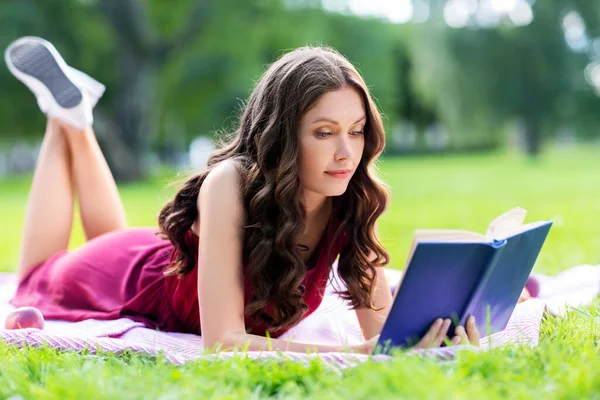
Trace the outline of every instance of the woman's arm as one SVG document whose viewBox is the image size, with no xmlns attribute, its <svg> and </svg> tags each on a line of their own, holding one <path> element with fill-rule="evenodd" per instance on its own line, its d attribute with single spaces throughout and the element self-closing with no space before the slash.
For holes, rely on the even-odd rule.
<svg viewBox="0 0 600 400">
<path fill-rule="evenodd" d="M 221 350 L 234 348 L 252 350 L 284 350 L 300 352 L 313 351 L 325 352 L 350 350 L 367 352 L 372 346 L 364 346 L 346 347 L 297 343 L 279 339 L 268 339 L 261 336 L 246 334 L 244 320 L 244 287 L 242 266 L 243 226 L 245 217 L 240 185 L 240 177 L 233 161 L 225 161 L 210 172 L 203 183 L 198 197 L 199 225 L 198 297 L 203 341 L 206 348 L 221 346 Z"/>
<path fill-rule="evenodd" d="M 376 310 L 380 309 L 378 312 L 370 309 L 360 309 L 356 310 L 358 320 L 366 340 L 369 340 L 380 334 L 389 313 L 393 300 L 388 282 L 385 276 L 385 271 L 384 267 L 377 267 L 374 284 L 373 299 L 373 305 Z M 375 222 L 375 234 L 378 238 L 378 226 Z M 375 259 L 375 255 L 373 252 L 370 256 L 371 260 Z"/>
<path fill-rule="evenodd" d="M 381 309 L 377 311 L 369 309 L 357 309 L 356 312 L 363 334 L 366 340 L 369 340 L 381 333 L 392 304 L 392 297 L 383 267 L 377 267 L 374 285 L 373 300 L 374 309 Z"/>
</svg>

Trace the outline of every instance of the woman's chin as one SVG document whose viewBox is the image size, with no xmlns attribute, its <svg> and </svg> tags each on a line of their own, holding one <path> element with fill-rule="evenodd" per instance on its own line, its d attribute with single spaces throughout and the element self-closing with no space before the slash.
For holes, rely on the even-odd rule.
<svg viewBox="0 0 600 400">
<path fill-rule="evenodd" d="M 342 195 L 347 191 L 348 185 L 346 182 L 345 184 L 329 185 L 324 185 L 310 189 L 304 189 L 310 192 L 319 196 L 330 197 L 334 197 Z"/>
<path fill-rule="evenodd" d="M 345 193 L 347 189 L 347 185 L 346 185 L 341 186 L 340 184 L 340 187 L 331 187 L 326 190 L 326 192 L 325 196 L 330 197 L 340 196 L 344 194 Z"/>
</svg>

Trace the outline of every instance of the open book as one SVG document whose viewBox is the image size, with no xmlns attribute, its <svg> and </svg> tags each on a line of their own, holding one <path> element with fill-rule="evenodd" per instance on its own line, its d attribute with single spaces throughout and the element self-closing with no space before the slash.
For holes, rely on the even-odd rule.
<svg viewBox="0 0 600 400">
<path fill-rule="evenodd" d="M 380 350 L 386 352 L 395 347 L 406 347 L 417 343 L 437 318 L 451 318 L 453 323 L 449 331 L 451 336 L 456 326 L 465 324 L 468 317 L 474 314 L 480 334 L 486 336 L 504 329 L 513 311 L 552 225 L 551 220 L 524 224 L 526 210 L 515 208 L 499 216 L 490 223 L 486 234 L 457 230 L 417 230 L 409 254 L 402 280 L 395 294 L 393 304 L 379 339 Z"/>
</svg>

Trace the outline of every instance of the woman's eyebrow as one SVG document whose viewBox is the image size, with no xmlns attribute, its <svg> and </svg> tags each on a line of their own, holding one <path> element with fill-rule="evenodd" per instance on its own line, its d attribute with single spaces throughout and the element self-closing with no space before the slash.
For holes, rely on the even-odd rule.
<svg viewBox="0 0 600 400">
<path fill-rule="evenodd" d="M 313 124 L 319 122 L 329 122 L 336 125 L 340 125 L 339 122 L 336 121 L 325 117 L 320 117 L 310 123 Z M 366 119 L 366 116 L 363 116 L 353 123 L 354 124 L 356 124 L 360 122 L 365 119 Z"/>
</svg>

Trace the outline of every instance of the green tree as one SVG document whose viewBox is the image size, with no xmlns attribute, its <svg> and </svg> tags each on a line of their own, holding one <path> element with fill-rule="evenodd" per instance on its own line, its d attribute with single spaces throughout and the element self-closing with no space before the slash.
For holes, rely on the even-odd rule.
<svg viewBox="0 0 600 400">
<path fill-rule="evenodd" d="M 495 28 L 468 27 L 459 29 L 453 29 L 440 22 L 440 18 L 433 18 L 431 22 L 416 29 L 410 48 L 416 72 L 415 85 L 427 103 L 436 109 L 440 118 L 453 133 L 453 145 L 460 146 L 475 142 L 498 144 L 502 142 L 501 133 L 506 122 L 512 120 L 521 121 L 524 127 L 526 151 L 533 155 L 539 152 L 543 136 L 552 132 L 564 116 L 561 108 L 570 94 L 569 87 L 574 71 L 573 55 L 566 46 L 560 24 L 560 18 L 563 7 L 559 1 L 536 2 L 534 9 L 534 18 L 531 24 L 523 27 L 515 27 L 502 23 Z"/>
<path fill-rule="evenodd" d="M 173 35 L 161 36 L 150 11 L 157 1 L 117 0 L 87 1 L 64 0 L 12 2 L 6 9 L 2 46 L 21 35 L 34 35 L 46 38 L 55 44 L 69 63 L 104 82 L 109 90 L 96 112 L 97 125 L 100 137 L 108 151 L 105 152 L 116 177 L 120 179 L 136 179 L 145 175 L 143 159 L 149 148 L 150 139 L 154 136 L 157 79 L 164 65 L 199 35 L 207 23 L 212 4 L 211 0 L 179 2 L 171 9 L 186 10 L 189 15 L 180 30 Z M 9 122 L 14 126 L 26 125 L 28 130 L 34 128 L 17 117 L 23 113 L 15 109 L 23 104 L 17 101 L 17 106 L 8 108 Z M 16 89 L 14 80 L 1 79 L 13 90 L 23 99 L 24 88 Z M 37 115 L 33 119 L 36 124 L 41 117 Z"/>
<path fill-rule="evenodd" d="M 70 64 L 90 74 L 106 84 L 108 90 L 96 109 L 96 130 L 112 169 L 118 179 L 138 179 L 147 173 L 144 160 L 150 150 L 182 149 L 192 137 L 201 134 L 208 135 L 221 128 L 228 129 L 235 121 L 235 114 L 265 67 L 285 51 L 303 45 L 332 45 L 356 63 L 370 85 L 383 110 L 388 110 L 388 117 L 395 118 L 397 97 L 395 71 L 391 62 L 395 40 L 389 25 L 377 20 L 325 13 L 318 3 L 303 2 L 298 6 L 278 0 L 182 0 L 175 3 L 158 0 L 28 0 L 26 6 L 11 2 L 6 18 L 0 45 L 5 45 L 21 35 L 38 35 L 52 41 Z M 3 70 L 0 80 L 19 99 L 2 99 L 13 108 L 2 112 L 9 117 L 0 128 L 0 134 L 15 129 L 25 132 L 39 130 L 43 117 L 38 113 L 24 124 L 19 123 L 19 115 L 35 106 L 27 90 Z"/>
</svg>

